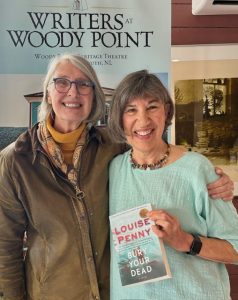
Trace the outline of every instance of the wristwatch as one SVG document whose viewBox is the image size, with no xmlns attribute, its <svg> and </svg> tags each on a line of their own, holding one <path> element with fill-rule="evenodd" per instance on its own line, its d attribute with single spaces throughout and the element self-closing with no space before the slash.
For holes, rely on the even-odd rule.
<svg viewBox="0 0 238 300">
<path fill-rule="evenodd" d="M 197 235 L 192 234 L 193 238 L 194 238 L 190 247 L 190 248 L 189 252 L 186 252 L 186 253 L 191 255 L 195 255 L 199 254 L 202 247 L 202 242 L 199 236 Z"/>
</svg>

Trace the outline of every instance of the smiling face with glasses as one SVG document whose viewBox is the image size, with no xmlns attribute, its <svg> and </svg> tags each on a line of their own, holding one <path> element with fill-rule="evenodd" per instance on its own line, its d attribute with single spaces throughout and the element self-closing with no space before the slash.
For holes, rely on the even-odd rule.
<svg viewBox="0 0 238 300">
<path fill-rule="evenodd" d="M 79 127 L 82 122 L 88 118 L 91 112 L 93 103 L 94 93 L 94 85 L 92 81 L 79 69 L 67 60 L 60 63 L 57 67 L 53 75 L 53 79 L 48 86 L 48 96 L 47 100 L 52 106 L 55 115 L 54 124 L 54 128 L 60 132 L 66 133 L 74 130 Z"/>
</svg>

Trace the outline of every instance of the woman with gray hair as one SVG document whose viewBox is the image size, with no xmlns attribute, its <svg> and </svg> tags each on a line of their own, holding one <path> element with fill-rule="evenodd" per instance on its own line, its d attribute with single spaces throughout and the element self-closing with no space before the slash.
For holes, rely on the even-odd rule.
<svg viewBox="0 0 238 300">
<path fill-rule="evenodd" d="M 109 140 L 106 130 L 94 126 L 103 114 L 104 106 L 104 96 L 97 77 L 89 62 L 77 55 L 64 54 L 55 58 L 50 64 L 44 83 L 44 95 L 40 110 L 40 122 L 31 129 L 19 137 L 15 144 L 8 147 L 1 152 L 0 163 L 0 292 L 4 299 L 24 300 L 22 299 L 35 300 L 44 299 L 61 300 L 109 299 L 109 259 L 108 228 L 108 163 L 117 154 L 122 152 L 123 145 L 114 144 Z M 22 243 L 24 232 L 27 232 L 27 252 L 23 261 Z"/>
<path fill-rule="evenodd" d="M 40 110 L 40 122 L 19 137 L 16 142 L 3 150 L 0 155 L 0 295 L 7 300 L 74 300 L 109 299 L 109 253 L 108 212 L 108 165 L 110 160 L 124 149 L 124 145 L 111 142 L 105 129 L 94 126 L 103 114 L 104 104 L 104 96 L 97 77 L 89 62 L 78 55 L 64 54 L 56 57 L 50 64 L 44 83 L 44 95 Z M 224 175 L 216 185 L 224 187 L 215 190 L 231 196 L 231 181 Z M 23 238 L 25 231 L 27 235 L 27 252 L 23 260 Z"/>
<path fill-rule="evenodd" d="M 207 300 L 222 299 L 226 300 L 230 299 L 230 292 L 229 277 L 224 263 L 238 263 L 238 216 L 232 203 L 225 204 L 222 200 L 212 201 L 209 197 L 206 186 L 217 178 L 212 165 L 205 157 L 197 153 L 188 152 L 180 147 L 167 143 L 163 136 L 174 114 L 173 103 L 167 91 L 158 78 L 154 75 L 144 70 L 129 74 L 123 79 L 115 91 L 110 116 L 110 126 L 113 138 L 118 141 L 126 142 L 132 147 L 129 151 L 114 158 L 110 164 L 109 175 L 109 182 L 110 216 L 151 202 L 153 210 L 146 215 L 153 221 L 152 229 L 153 233 L 164 241 L 173 279 L 133 286 L 121 286 L 119 267 L 112 239 L 111 248 L 111 300 L 130 299 L 144 300 L 155 299 L 166 300 L 170 299 L 183 300 L 200 299 Z M 153 270 L 153 261 L 146 260 L 130 265 L 130 271 L 127 270 L 127 278 L 129 282 L 143 283 L 147 266 Z M 143 244 L 145 253 L 147 245 Z"/>
</svg>

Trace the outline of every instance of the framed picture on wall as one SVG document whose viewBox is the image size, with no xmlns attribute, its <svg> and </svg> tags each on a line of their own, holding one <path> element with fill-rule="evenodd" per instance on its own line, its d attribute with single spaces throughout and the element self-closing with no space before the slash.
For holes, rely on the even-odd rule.
<svg viewBox="0 0 238 300">
<path fill-rule="evenodd" d="M 206 156 L 214 165 L 222 168 L 231 178 L 235 184 L 234 194 L 238 196 L 238 107 L 238 45 L 191 45 L 189 46 L 180 46 L 172 47 L 172 93 L 175 104 L 175 116 L 171 129 L 171 134 L 172 142 L 186 147 L 191 150 L 199 152 Z"/>
<path fill-rule="evenodd" d="M 176 81 L 174 87 L 175 109 L 175 141 L 177 145 L 182 145 L 192 151 L 198 152 L 208 157 L 214 165 L 224 168 L 229 167 L 229 172 L 238 169 L 238 82 L 238 78 L 214 78 L 202 79 L 180 80 Z"/>
</svg>

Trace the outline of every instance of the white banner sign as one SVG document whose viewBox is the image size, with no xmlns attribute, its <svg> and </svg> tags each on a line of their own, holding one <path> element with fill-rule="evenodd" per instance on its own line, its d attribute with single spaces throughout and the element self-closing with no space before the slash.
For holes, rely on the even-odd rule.
<svg viewBox="0 0 238 300">
<path fill-rule="evenodd" d="M 102 86 L 109 88 L 115 88 L 119 80 L 130 72 L 141 69 L 146 69 L 159 75 L 165 84 L 167 84 L 170 65 L 171 7 L 171 1 L 159 0 L 102 0 L 98 1 L 90 0 L 73 1 L 59 0 L 13 0 L 0 2 L 0 38 L 1 42 L 0 49 L 0 99 L 1 103 L 0 118 L 0 126 L 28 126 L 29 120 L 28 104 L 23 95 L 42 91 L 42 80 L 50 59 L 56 55 L 65 52 L 72 52 L 80 54 L 91 62 L 99 77 Z"/>
</svg>

